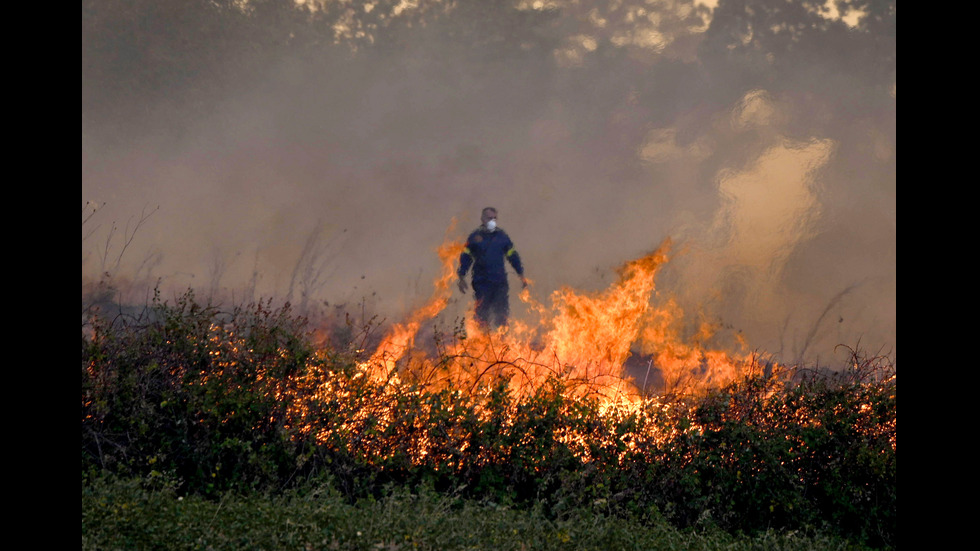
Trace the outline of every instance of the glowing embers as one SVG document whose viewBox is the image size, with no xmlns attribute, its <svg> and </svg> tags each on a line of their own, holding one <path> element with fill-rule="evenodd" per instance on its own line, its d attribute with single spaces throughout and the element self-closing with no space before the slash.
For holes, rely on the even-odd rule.
<svg viewBox="0 0 980 551">
<path fill-rule="evenodd" d="M 522 303 L 540 319 L 534 325 L 512 320 L 508 327 L 484 333 L 471 316 L 451 335 L 438 335 L 434 342 L 415 343 L 421 327 L 445 309 L 452 295 L 450 285 L 455 277 L 455 263 L 464 244 L 448 239 L 438 249 L 441 267 L 431 298 L 402 323 L 394 324 L 368 358 L 338 370 L 308 369 L 303 378 L 292 382 L 281 398 L 289 403 L 289 425 L 304 434 L 314 433 L 318 442 L 346 447 L 372 461 L 402 460 L 390 454 L 405 454 L 404 461 L 454 465 L 470 441 L 479 442 L 479 435 L 467 434 L 467 425 L 444 420 L 447 399 L 456 412 L 472 412 L 481 423 L 494 416 L 501 430 L 513 430 L 521 424 L 519 406 L 503 412 L 493 408 L 495 394 L 503 389 L 516 405 L 556 390 L 565 409 L 585 402 L 596 404 L 595 413 L 606 420 L 634 415 L 646 429 L 635 431 L 617 442 L 597 440 L 583 428 L 572 425 L 548 436 L 568 446 L 581 461 L 591 460 L 590 445 L 611 446 L 620 460 L 645 441 L 673 437 L 650 429 L 663 406 L 656 397 L 646 397 L 625 370 L 626 361 L 638 351 L 662 376 L 666 392 L 674 396 L 718 388 L 760 367 L 755 358 L 704 348 L 712 329 L 706 323 L 688 342 L 680 337 L 681 309 L 668 298 L 655 305 L 655 276 L 668 261 L 671 242 L 667 240 L 651 253 L 619 267 L 617 281 L 602 292 L 580 293 L 566 287 L 552 293 L 550 308 L 536 302 L 527 288 L 518 295 Z M 489 454 L 507 454 L 506 448 Z"/>
</svg>

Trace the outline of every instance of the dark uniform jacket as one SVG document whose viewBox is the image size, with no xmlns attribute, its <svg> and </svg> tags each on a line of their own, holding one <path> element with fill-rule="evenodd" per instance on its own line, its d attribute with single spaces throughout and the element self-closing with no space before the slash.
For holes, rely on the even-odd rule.
<svg viewBox="0 0 980 551">
<path fill-rule="evenodd" d="M 520 258 L 509 236 L 499 227 L 494 231 L 487 230 L 484 226 L 480 226 L 469 235 L 464 249 L 460 256 L 457 274 L 462 280 L 472 265 L 473 271 L 472 281 L 474 286 L 485 284 L 507 284 L 507 276 L 504 263 L 505 259 L 510 263 L 518 275 L 523 275 L 524 270 Z"/>
</svg>

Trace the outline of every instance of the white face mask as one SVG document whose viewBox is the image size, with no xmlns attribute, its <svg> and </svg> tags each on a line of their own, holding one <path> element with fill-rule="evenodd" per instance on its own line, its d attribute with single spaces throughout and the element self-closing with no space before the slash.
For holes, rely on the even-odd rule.
<svg viewBox="0 0 980 551">
<path fill-rule="evenodd" d="M 495 231 L 496 227 L 496 219 L 490 219 L 486 224 L 486 228 L 491 232 Z"/>
</svg>

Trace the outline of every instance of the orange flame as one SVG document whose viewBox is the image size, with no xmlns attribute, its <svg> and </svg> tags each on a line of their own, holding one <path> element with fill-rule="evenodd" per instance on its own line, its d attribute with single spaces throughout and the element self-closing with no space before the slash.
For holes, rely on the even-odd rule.
<svg viewBox="0 0 980 551">
<path fill-rule="evenodd" d="M 654 306 L 655 275 L 668 260 L 672 241 L 666 239 L 656 250 L 617 269 L 618 280 L 605 291 L 589 294 L 563 288 L 553 292 L 549 309 L 530 296 L 533 283 L 519 294 L 520 300 L 541 319 L 536 326 L 513 320 L 508 327 L 485 333 L 468 315 L 463 334 L 454 336 L 453 342 L 441 344 L 435 358 L 415 347 L 415 339 L 422 323 L 435 317 L 445 308 L 451 296 L 450 284 L 455 277 L 455 264 L 464 244 L 448 237 L 455 226 L 455 219 L 438 251 L 443 270 L 436 280 L 432 297 L 405 322 L 394 325 L 369 360 L 360 365 L 375 380 L 407 383 L 431 389 L 449 388 L 474 393 L 484 392 L 503 380 L 518 395 L 530 394 L 550 378 L 562 379 L 572 396 L 596 396 L 609 405 L 634 405 L 643 400 L 642 393 L 626 373 L 625 365 L 635 345 L 650 361 L 650 368 L 657 367 L 670 391 L 700 391 L 726 384 L 755 364 L 754 359 L 703 348 L 702 344 L 711 336 L 712 328 L 707 324 L 687 343 L 680 337 L 679 324 L 684 315 L 671 299 Z"/>
<path fill-rule="evenodd" d="M 457 220 L 453 219 L 447 231 L 447 239 L 436 249 L 442 264 L 441 274 L 434 283 L 434 292 L 425 305 L 412 313 L 406 322 L 395 324 L 385 337 L 369 360 L 361 365 L 373 378 L 383 380 L 397 375 L 395 371 L 396 363 L 414 347 L 415 337 L 422 323 L 437 316 L 446 306 L 452 294 L 450 284 L 455 276 L 454 263 L 464 248 L 463 242 L 453 240 L 448 237 L 455 228 Z"/>
</svg>

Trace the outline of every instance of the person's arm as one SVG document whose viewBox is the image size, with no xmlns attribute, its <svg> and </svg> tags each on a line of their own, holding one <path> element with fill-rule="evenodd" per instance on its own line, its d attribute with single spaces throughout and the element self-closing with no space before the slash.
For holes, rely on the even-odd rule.
<svg viewBox="0 0 980 551">
<path fill-rule="evenodd" d="M 524 268 L 519 254 L 511 241 L 505 256 L 520 278 L 522 284 L 522 288 L 526 288 L 528 286 L 528 282 L 524 274 Z"/>
<path fill-rule="evenodd" d="M 458 280 L 457 285 L 461 292 L 465 294 L 467 291 L 467 284 L 465 278 L 465 276 L 473 262 L 473 257 L 469 247 L 469 243 L 467 243 L 460 255 L 459 262 L 459 267 L 457 271 Z"/>
</svg>

